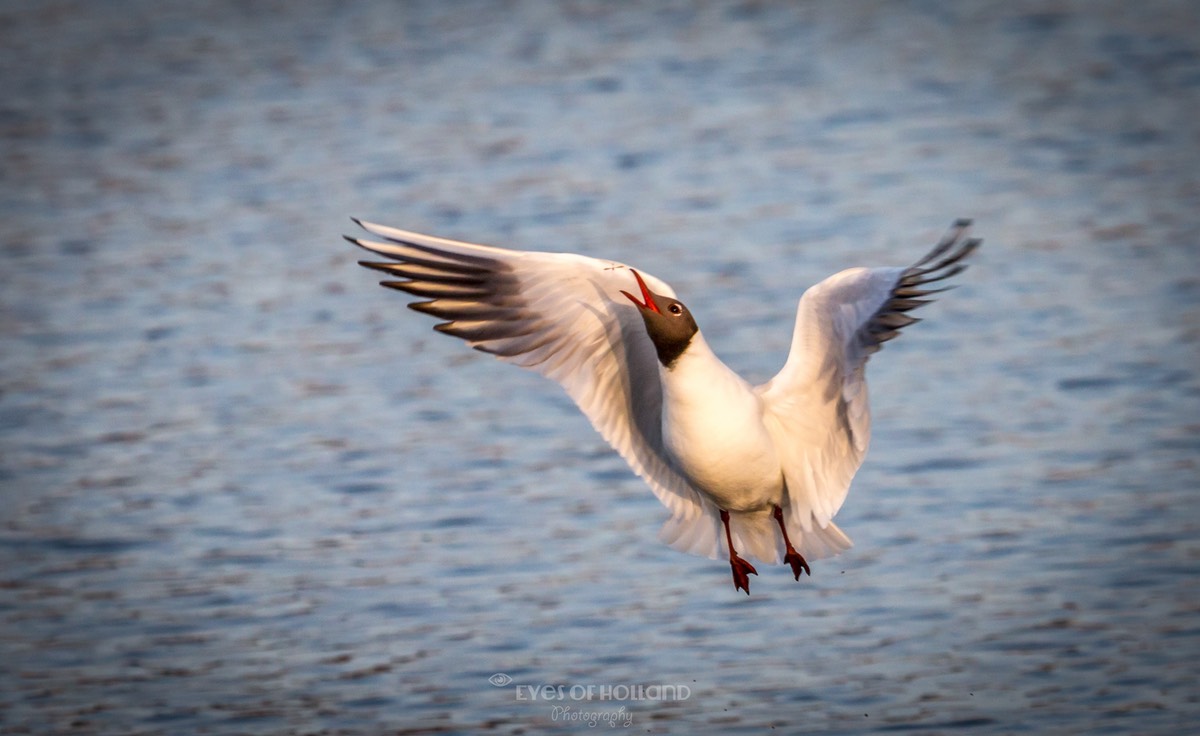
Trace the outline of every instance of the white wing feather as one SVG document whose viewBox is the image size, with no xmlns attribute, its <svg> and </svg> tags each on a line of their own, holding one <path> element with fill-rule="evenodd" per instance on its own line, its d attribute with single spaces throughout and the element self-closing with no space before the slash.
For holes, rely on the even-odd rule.
<svg viewBox="0 0 1200 736">
<path fill-rule="evenodd" d="M 673 469 L 664 450 L 661 433 L 661 390 L 656 353 L 637 310 L 619 291 L 633 289 L 636 284 L 626 265 L 572 254 L 517 251 L 432 237 L 356 220 L 366 230 L 387 242 L 346 239 L 393 262 L 361 262 L 366 266 L 404 279 L 380 283 L 429 300 L 410 304 L 411 308 L 446 320 L 434 328 L 467 341 L 470 346 L 539 373 L 559 383 L 596 428 L 648 484 L 671 514 L 659 537 L 679 550 L 714 557 L 718 550 L 717 511 Z M 657 293 L 674 297 L 674 292 L 667 283 L 639 270 L 649 287 Z"/>
<path fill-rule="evenodd" d="M 781 459 L 787 488 L 785 513 L 790 528 L 801 528 L 806 543 L 818 548 L 815 556 L 848 548 L 851 542 L 832 521 L 845 499 L 852 479 L 866 454 L 870 438 L 870 417 L 865 370 L 866 360 L 887 341 L 898 335 L 900 329 L 919 320 L 905 313 L 930 301 L 922 298 L 944 289 L 921 289 L 923 285 L 953 276 L 966 267 L 960 262 L 982 242 L 965 238 L 970 221 L 960 219 L 930 253 L 910 268 L 852 268 L 831 276 L 807 290 L 800 300 L 791 349 L 783 369 L 771 380 L 756 389 L 764 399 L 766 420 Z"/>
</svg>

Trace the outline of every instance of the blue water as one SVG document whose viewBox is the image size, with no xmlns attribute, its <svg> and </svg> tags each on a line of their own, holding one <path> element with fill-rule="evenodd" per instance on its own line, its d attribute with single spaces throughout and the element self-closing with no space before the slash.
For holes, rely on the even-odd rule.
<svg viewBox="0 0 1200 736">
<path fill-rule="evenodd" d="M 0 733 L 520 733 L 620 728 L 646 733 L 1180 733 L 1200 718 L 1200 522 L 1196 504 L 1200 447 L 1200 14 L 1192 3 L 645 4 L 317 3 L 278 5 L 66 2 L 0 10 L 0 485 Z M 654 539 L 665 512 L 553 385 L 446 339 L 354 263 L 349 216 L 515 248 L 577 251 L 629 262 L 672 281 L 719 353 L 753 382 L 771 377 L 787 353 L 795 302 L 805 287 L 848 265 L 903 265 L 922 254 L 954 217 L 971 216 L 987 242 L 960 284 L 871 362 L 874 444 L 838 520 L 857 544 L 797 584 L 782 567 L 761 569 L 749 598 L 732 590 L 727 564 L 674 553 Z"/>
</svg>

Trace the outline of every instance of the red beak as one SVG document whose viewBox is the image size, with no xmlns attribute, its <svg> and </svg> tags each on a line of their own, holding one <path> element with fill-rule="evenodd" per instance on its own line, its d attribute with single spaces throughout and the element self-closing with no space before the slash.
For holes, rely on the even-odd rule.
<svg viewBox="0 0 1200 736">
<path fill-rule="evenodd" d="M 621 293 L 625 295 L 631 301 L 640 308 L 650 310 L 661 315 L 661 312 L 654 300 L 652 295 L 641 276 L 637 271 L 631 268 L 630 270 L 635 277 L 640 288 L 644 303 L 638 301 L 638 299 L 628 292 L 622 290 Z"/>
</svg>

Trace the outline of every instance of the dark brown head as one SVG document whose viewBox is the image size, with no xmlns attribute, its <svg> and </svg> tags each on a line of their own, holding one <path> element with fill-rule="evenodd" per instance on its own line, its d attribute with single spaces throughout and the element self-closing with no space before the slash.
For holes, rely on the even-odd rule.
<svg viewBox="0 0 1200 736">
<path fill-rule="evenodd" d="M 687 348 L 698 331 L 698 327 L 690 312 L 683 303 L 673 298 L 652 293 L 648 288 L 640 275 L 635 270 L 630 269 L 636 279 L 642 293 L 642 302 L 628 292 L 621 292 L 637 306 L 645 324 L 647 332 L 656 349 L 660 363 L 669 370 L 677 360 Z"/>
</svg>

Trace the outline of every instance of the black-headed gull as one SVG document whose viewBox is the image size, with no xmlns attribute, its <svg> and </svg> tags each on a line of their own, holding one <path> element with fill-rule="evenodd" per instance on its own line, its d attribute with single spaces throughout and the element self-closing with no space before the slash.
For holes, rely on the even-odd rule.
<svg viewBox="0 0 1200 736">
<path fill-rule="evenodd" d="M 466 340 L 470 346 L 539 373 L 561 384 L 594 426 L 648 484 L 670 513 L 659 537 L 677 550 L 708 556 L 728 555 L 736 588 L 749 592 L 749 575 L 758 572 L 739 552 L 768 564 L 788 563 L 797 581 L 808 561 L 849 549 L 851 540 L 833 523 L 869 445 L 870 420 L 864 371 L 867 358 L 916 319 L 907 314 L 941 289 L 927 286 L 962 272 L 964 260 L 982 241 L 966 238 L 969 220 L 958 220 L 930 253 L 909 268 L 850 268 L 809 288 L 800 299 L 790 352 L 782 370 L 764 385 L 751 386 L 716 357 L 687 308 L 664 281 L 620 263 L 573 254 L 517 251 L 438 238 L 354 220 L 379 240 L 346 239 L 392 261 L 360 263 L 398 278 L 380 283 L 424 299 L 408 306 L 443 320 L 434 329 Z"/>
</svg>

